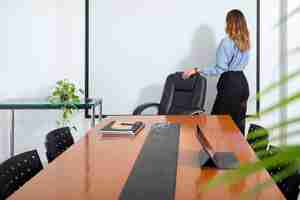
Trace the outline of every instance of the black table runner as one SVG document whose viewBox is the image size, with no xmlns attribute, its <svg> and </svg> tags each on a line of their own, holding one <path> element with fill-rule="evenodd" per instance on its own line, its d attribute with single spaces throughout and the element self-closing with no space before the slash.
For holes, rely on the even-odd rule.
<svg viewBox="0 0 300 200">
<path fill-rule="evenodd" d="M 123 189 L 119 199 L 124 200 L 173 200 L 175 195 L 176 180 L 178 151 L 179 145 L 180 126 L 175 124 L 154 124 L 151 128 L 144 145 L 138 157 Z"/>
</svg>

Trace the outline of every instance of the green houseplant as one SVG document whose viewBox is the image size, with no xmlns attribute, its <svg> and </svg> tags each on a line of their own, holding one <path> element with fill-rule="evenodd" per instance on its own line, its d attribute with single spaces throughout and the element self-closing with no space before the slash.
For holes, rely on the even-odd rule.
<svg viewBox="0 0 300 200">
<path fill-rule="evenodd" d="M 71 122 L 70 119 L 77 110 L 78 110 L 75 104 L 80 102 L 80 96 L 84 94 L 84 91 L 81 89 L 77 89 L 74 83 L 70 82 L 68 79 L 64 79 L 57 82 L 55 87 L 54 88 L 50 97 L 48 98 L 51 103 L 58 104 L 63 104 L 62 113 L 60 117 L 57 121 L 58 126 L 62 127 L 66 126 L 70 126 L 76 130 L 76 126 L 71 126 Z"/>
</svg>

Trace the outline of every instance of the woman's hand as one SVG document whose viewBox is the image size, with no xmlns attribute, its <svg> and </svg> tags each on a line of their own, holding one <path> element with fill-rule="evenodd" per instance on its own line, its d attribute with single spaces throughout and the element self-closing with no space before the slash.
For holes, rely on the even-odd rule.
<svg viewBox="0 0 300 200">
<path fill-rule="evenodd" d="M 182 77 L 183 79 L 187 79 L 191 77 L 193 75 L 197 73 L 198 73 L 198 72 L 197 68 L 192 68 L 194 69 L 188 69 L 184 70 Z"/>
</svg>

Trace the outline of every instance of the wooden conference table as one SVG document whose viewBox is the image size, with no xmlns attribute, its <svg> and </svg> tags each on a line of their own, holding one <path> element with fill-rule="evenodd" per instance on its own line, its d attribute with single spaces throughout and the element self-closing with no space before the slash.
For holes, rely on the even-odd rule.
<svg viewBox="0 0 300 200">
<path fill-rule="evenodd" d="M 9 198 L 11 200 L 54 200 L 65 200 L 69 199 L 76 200 L 94 200 L 98 199 L 113 200 L 117 200 L 136 160 L 152 124 L 162 122 L 177 123 L 181 124 L 180 129 L 175 196 L 175 200 L 218 199 L 227 200 L 239 199 L 241 193 L 245 192 L 259 183 L 271 179 L 266 171 L 261 171 L 246 178 L 237 184 L 218 186 L 204 193 L 199 188 L 213 178 L 224 173 L 224 171 L 211 168 L 203 169 L 199 168 L 199 151 L 202 147 L 196 138 L 195 132 L 197 123 L 213 147 L 215 151 L 231 151 L 235 153 L 241 163 L 245 163 L 256 160 L 255 154 L 240 133 L 238 129 L 230 118 L 226 116 L 201 116 L 197 117 L 177 116 L 155 116 L 133 117 L 114 117 L 105 119 L 93 129 L 89 130 L 86 136 L 68 150 L 45 168 L 45 169 L 32 179 Z M 110 121 L 115 119 L 130 122 L 140 120 L 146 122 L 146 128 L 138 135 L 134 138 L 107 138 L 97 133 L 97 129 L 105 125 Z M 250 199 L 285 199 L 275 183 L 273 185 L 254 195 Z"/>
</svg>

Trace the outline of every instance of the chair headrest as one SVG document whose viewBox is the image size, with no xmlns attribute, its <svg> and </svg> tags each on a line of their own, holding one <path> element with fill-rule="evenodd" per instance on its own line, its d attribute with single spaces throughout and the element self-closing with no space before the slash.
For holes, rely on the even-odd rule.
<svg viewBox="0 0 300 200">
<path fill-rule="evenodd" d="M 199 81 L 205 81 L 205 78 L 200 75 L 201 74 L 196 74 L 191 77 L 188 79 L 183 79 L 182 76 L 183 73 L 182 72 L 179 72 L 169 75 L 168 80 L 172 81 L 172 82 L 174 85 L 176 90 L 181 90 L 190 91 L 194 89 L 195 88 L 195 84 Z"/>
</svg>

